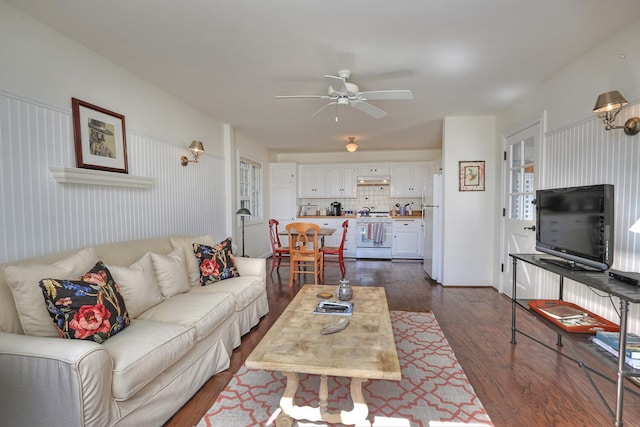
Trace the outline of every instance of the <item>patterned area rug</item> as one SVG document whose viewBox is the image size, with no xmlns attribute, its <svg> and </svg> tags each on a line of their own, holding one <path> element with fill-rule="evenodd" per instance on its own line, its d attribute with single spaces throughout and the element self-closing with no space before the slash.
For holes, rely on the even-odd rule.
<svg viewBox="0 0 640 427">
<path fill-rule="evenodd" d="M 420 427 L 432 425 L 473 425 L 492 426 L 489 416 L 474 391 L 437 322 L 433 313 L 422 313 L 391 311 L 391 319 L 402 372 L 402 381 L 371 380 L 363 383 L 363 393 L 369 408 L 369 418 L 373 426 L 404 427 Z M 243 365 L 197 426 L 235 427 L 275 426 L 275 419 L 279 412 L 279 399 L 285 389 L 286 379 L 278 372 L 246 369 Z M 349 379 L 329 377 L 329 409 L 349 410 L 353 408 L 349 394 Z M 296 395 L 296 404 L 317 406 L 319 376 L 300 374 L 300 386 Z M 298 421 L 294 426 L 328 426 L 333 424 Z"/>
</svg>

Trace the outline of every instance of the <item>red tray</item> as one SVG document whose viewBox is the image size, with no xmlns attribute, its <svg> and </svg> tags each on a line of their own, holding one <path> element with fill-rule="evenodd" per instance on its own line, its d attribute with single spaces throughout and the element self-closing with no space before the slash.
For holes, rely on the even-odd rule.
<svg viewBox="0 0 640 427">
<path fill-rule="evenodd" d="M 534 311 L 557 326 L 571 333 L 595 333 L 599 331 L 604 331 L 617 332 L 620 330 L 619 326 L 601 317 L 586 310 L 575 304 L 560 300 L 534 300 L 528 302 L 529 307 Z M 563 321 L 550 316 L 540 309 L 550 304 L 559 305 L 564 305 L 575 308 L 588 313 L 586 317 L 579 320 Z"/>
</svg>

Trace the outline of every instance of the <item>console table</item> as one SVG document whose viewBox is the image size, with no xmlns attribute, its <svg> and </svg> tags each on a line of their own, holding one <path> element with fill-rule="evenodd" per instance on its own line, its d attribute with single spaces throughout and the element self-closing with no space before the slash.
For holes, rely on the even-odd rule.
<svg viewBox="0 0 640 427">
<path fill-rule="evenodd" d="M 522 302 L 517 300 L 516 290 L 517 286 L 517 262 L 521 261 L 534 266 L 559 275 L 559 300 L 563 300 L 564 277 L 565 278 L 616 297 L 620 298 L 620 349 L 626 348 L 627 319 L 630 303 L 640 303 L 640 288 L 609 277 L 606 272 L 583 270 L 585 271 L 575 270 L 555 264 L 563 260 L 552 256 L 537 254 L 509 254 L 513 262 L 511 343 L 516 345 L 516 333 L 520 333 L 554 351 L 556 350 L 516 328 L 516 311 L 517 305 L 526 308 Z M 625 363 L 625 352 L 620 350 L 617 362 L 616 402 L 615 415 L 610 409 L 600 392 L 596 389 L 603 403 L 614 418 L 616 427 L 623 427 L 622 417 L 624 394 L 624 378 L 633 376 L 640 377 L 640 370 L 633 369 Z M 558 339 L 556 345 L 561 346 L 563 333 L 558 329 L 557 334 Z M 572 360 L 584 368 L 582 362 L 562 353 L 557 353 Z M 592 372 L 598 372 L 588 369 Z"/>
</svg>

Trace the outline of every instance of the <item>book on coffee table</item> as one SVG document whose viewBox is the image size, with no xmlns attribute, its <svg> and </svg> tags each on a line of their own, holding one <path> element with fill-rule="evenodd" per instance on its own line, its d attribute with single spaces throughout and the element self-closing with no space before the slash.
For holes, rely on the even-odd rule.
<svg viewBox="0 0 640 427">
<path fill-rule="evenodd" d="M 353 304 L 348 302 L 336 301 L 322 301 L 318 303 L 313 312 L 315 314 L 327 314 L 332 315 L 351 316 L 353 313 Z"/>
</svg>

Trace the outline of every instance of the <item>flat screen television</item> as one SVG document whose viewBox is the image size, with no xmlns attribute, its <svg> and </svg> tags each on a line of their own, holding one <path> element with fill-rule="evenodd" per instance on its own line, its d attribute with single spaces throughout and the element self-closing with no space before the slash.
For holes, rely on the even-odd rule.
<svg viewBox="0 0 640 427">
<path fill-rule="evenodd" d="M 540 190 L 536 190 L 536 250 L 561 258 L 560 265 L 573 269 L 584 269 L 581 265 L 604 271 L 612 265 L 614 241 L 614 186 L 607 184 Z"/>
</svg>

